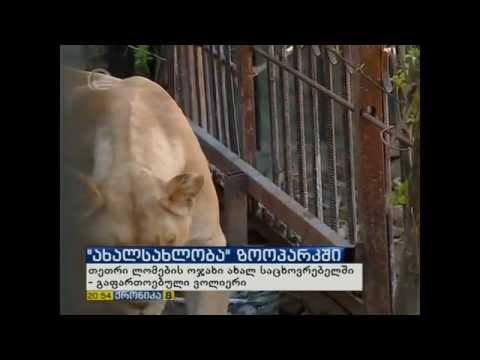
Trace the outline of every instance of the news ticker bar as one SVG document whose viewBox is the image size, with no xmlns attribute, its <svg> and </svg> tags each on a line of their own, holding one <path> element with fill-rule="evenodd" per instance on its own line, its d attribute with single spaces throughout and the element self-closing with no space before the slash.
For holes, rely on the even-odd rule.
<svg viewBox="0 0 480 360">
<path fill-rule="evenodd" d="M 363 285 L 362 264 L 352 263 L 303 264 L 299 263 L 293 264 L 227 264 L 223 263 L 209 264 L 148 264 L 142 263 L 130 264 L 86 263 L 87 276 L 86 283 L 86 290 L 119 291 L 156 291 L 163 290 L 186 291 L 363 291 Z"/>
<path fill-rule="evenodd" d="M 230 246 L 228 247 L 88 247 L 86 251 L 86 263 L 93 263 L 214 263 L 342 263 L 346 262 L 346 248 L 340 247 L 263 247 L 259 246 L 237 247 Z"/>
<path fill-rule="evenodd" d="M 102 290 L 87 290 L 86 295 L 87 301 L 146 301 L 175 300 L 175 293 L 173 290 L 145 291 L 124 291 Z"/>
</svg>

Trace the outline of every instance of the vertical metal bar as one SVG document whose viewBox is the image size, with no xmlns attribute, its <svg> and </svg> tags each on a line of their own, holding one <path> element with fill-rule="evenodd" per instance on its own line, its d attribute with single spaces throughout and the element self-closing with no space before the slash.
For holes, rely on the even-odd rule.
<svg viewBox="0 0 480 360">
<path fill-rule="evenodd" d="M 290 114 L 289 83 L 288 79 L 289 73 L 285 70 L 281 70 L 281 81 L 283 100 L 283 117 L 284 137 L 285 159 L 286 181 L 286 186 L 288 195 L 293 195 L 292 168 L 292 159 L 291 140 L 292 142 L 290 119 Z M 280 57 L 282 62 L 286 62 L 287 60 L 286 48 L 282 45 Z"/>
<path fill-rule="evenodd" d="M 391 160 L 391 148 L 385 146 L 384 156 L 385 154 L 385 189 L 390 192 L 392 185 Z M 388 238 L 388 242 L 391 246 L 393 244 L 392 221 L 392 215 L 391 207 L 387 205 L 386 210 L 387 234 Z M 381 48 L 382 64 L 382 85 L 385 77 L 389 75 L 388 66 L 389 68 L 389 61 L 388 54 L 383 50 L 384 46 L 382 44 Z M 382 90 L 382 94 L 384 117 L 384 121 L 385 125 L 390 126 L 390 112 L 388 102 L 388 93 L 384 93 Z M 390 143 L 390 135 L 387 133 L 385 136 L 386 141 Z M 390 271 L 392 270 L 390 267 Z"/>
<path fill-rule="evenodd" d="M 228 66 L 227 77 L 227 82 L 229 83 L 231 112 L 230 119 L 232 120 L 233 132 L 233 141 L 235 144 L 237 154 L 240 154 L 240 149 L 239 138 L 240 140 L 239 131 L 239 125 L 237 113 L 237 106 L 236 102 L 237 100 L 235 82 L 235 74 L 234 74 L 231 66 Z M 229 64 L 233 63 L 232 62 L 232 50 L 229 44 L 226 48 L 226 57 Z"/>
<path fill-rule="evenodd" d="M 282 109 L 283 111 L 283 118 L 285 157 L 285 172 L 286 180 L 285 178 L 286 191 L 289 195 L 294 196 L 293 176 L 292 171 L 293 171 L 292 154 L 292 139 L 290 117 L 290 111 L 289 74 L 286 70 L 282 70 L 280 75 L 283 99 Z M 287 53 L 285 45 L 281 46 L 280 58 L 283 64 L 288 62 Z M 287 225 L 287 239 L 291 239 L 293 235 L 292 230 Z"/>
<path fill-rule="evenodd" d="M 207 45 L 203 49 L 203 53 L 204 57 L 203 60 L 205 80 L 206 101 L 207 109 L 207 130 L 210 135 L 214 136 L 214 132 L 213 127 L 215 117 L 215 113 L 212 100 L 211 78 L 210 63 L 211 63 L 210 59 L 210 55 L 207 49 Z"/>
<path fill-rule="evenodd" d="M 400 161 L 401 181 L 403 182 L 411 178 L 411 166 L 412 164 L 410 154 L 411 151 L 400 151 Z M 404 45 L 397 46 L 399 55 L 398 56 L 399 63 L 402 68 L 405 64 L 405 60 L 406 46 Z M 403 210 L 403 222 L 404 228 L 408 229 L 411 225 L 410 216 L 407 211 L 407 209 L 404 205 Z M 402 128 L 405 124 L 401 111 L 401 107 L 399 107 L 399 115 L 398 119 L 397 128 L 398 129 Z"/>
<path fill-rule="evenodd" d="M 179 53 L 177 45 L 173 45 L 173 62 L 171 78 L 172 80 L 172 86 L 174 97 L 177 103 L 181 106 L 180 82 L 179 79 L 179 64 L 178 53 Z"/>
<path fill-rule="evenodd" d="M 297 113 L 298 117 L 298 124 L 297 128 L 298 134 L 297 142 L 299 171 L 300 201 L 302 205 L 308 208 L 308 198 L 307 175 L 306 157 L 305 148 L 305 128 L 304 109 L 304 105 L 303 82 L 298 78 L 296 78 Z M 299 46 L 295 45 L 295 53 L 296 67 L 299 72 L 303 72 L 302 50 Z"/>
<path fill-rule="evenodd" d="M 219 90 L 219 87 L 218 61 L 215 55 L 216 54 L 215 45 L 210 46 L 211 51 L 212 71 L 213 83 L 214 99 L 216 126 L 216 135 L 218 140 L 224 144 L 224 140 L 222 123 L 221 118 L 222 118 L 221 111 L 221 102 Z"/>
<path fill-rule="evenodd" d="M 165 75 L 165 71 L 161 71 L 164 67 L 162 63 L 158 58 L 154 58 L 154 62 L 155 66 L 153 80 L 159 84 L 163 87 L 165 87 L 164 77 Z M 158 50 L 158 54 L 160 57 L 164 57 L 162 53 Z"/>
<path fill-rule="evenodd" d="M 385 169 L 384 146 L 380 138 L 379 128 L 360 117 L 359 111 L 355 111 L 355 121 L 359 121 L 359 157 L 358 198 L 360 233 L 365 254 L 364 261 L 364 296 L 368 313 L 383 314 L 390 314 L 392 310 L 391 294 L 390 290 L 389 253 L 388 238 L 386 232 Z M 359 89 L 357 103 L 361 112 L 368 107 L 375 110 L 375 116 L 383 122 L 384 116 L 382 92 L 379 88 L 363 77 L 359 77 Z M 377 81 L 381 81 L 382 65 L 381 47 L 377 45 L 358 46 L 358 60 L 353 63 L 359 64 L 364 63 L 364 71 Z"/>
<path fill-rule="evenodd" d="M 179 71 L 181 83 L 181 93 L 182 107 L 185 114 L 189 117 L 191 116 L 190 96 L 189 89 L 189 85 L 187 75 L 188 77 L 188 68 L 186 46 L 181 44 L 179 47 Z"/>
<path fill-rule="evenodd" d="M 269 93 L 270 120 L 271 140 L 270 142 L 271 146 L 271 153 L 273 165 L 273 181 L 275 184 L 279 184 L 279 170 L 280 166 L 279 151 L 279 141 L 278 118 L 277 95 L 277 67 L 271 61 L 267 60 L 268 71 Z M 275 56 L 275 45 L 269 45 L 268 52 L 271 56 Z"/>
<path fill-rule="evenodd" d="M 401 276 L 400 271 L 402 264 L 402 258 L 405 258 L 404 250 L 408 250 L 405 241 L 409 236 L 408 232 L 414 225 L 412 214 L 409 211 L 410 206 L 403 206 L 402 209 L 404 234 L 402 236 L 402 240 L 396 248 L 397 252 L 402 252 L 402 255 L 397 255 L 395 259 L 397 273 Z M 401 181 L 411 181 L 412 177 L 412 167 L 411 150 L 407 151 L 399 151 L 400 163 L 400 171 Z M 395 313 L 399 313 L 401 309 L 401 302 L 399 298 L 399 291 L 401 292 L 402 283 L 399 284 L 397 279 L 394 304 L 394 309 Z M 398 115 L 396 124 L 397 130 L 405 126 L 405 120 L 402 111 L 402 107 L 397 103 Z M 398 59 L 400 66 L 404 66 L 406 47 L 405 45 L 399 45 L 398 50 L 399 54 Z"/>
<path fill-rule="evenodd" d="M 390 293 L 392 304 L 392 310 L 393 312 L 394 300 L 394 294 L 393 290 L 394 286 L 393 275 L 395 270 L 392 265 L 392 252 L 394 244 L 393 239 L 393 207 L 387 204 L 386 209 L 386 223 L 387 227 L 386 232 L 387 238 L 387 242 L 389 249 L 389 255 Z M 385 151 L 384 153 L 385 171 L 385 186 L 387 193 L 391 191 L 392 187 L 392 180 L 391 157 L 392 153 L 390 147 L 384 147 Z M 386 76 L 389 77 L 389 62 L 388 53 L 383 51 L 384 45 L 381 46 L 382 56 L 382 84 L 383 84 Z M 388 127 L 390 124 L 390 111 L 388 101 L 388 94 L 382 91 L 384 115 L 384 122 Z M 387 133 L 385 137 L 387 142 L 390 142 L 390 135 Z"/>
<path fill-rule="evenodd" d="M 324 221 L 323 210 L 323 193 L 322 186 L 321 163 L 320 136 L 319 120 L 318 97 L 318 90 L 311 86 L 312 96 L 312 117 L 314 137 L 314 161 L 315 183 L 314 191 L 315 201 L 316 215 L 322 222 Z M 310 63 L 311 69 L 311 76 L 313 80 L 318 82 L 317 65 L 317 57 L 312 50 L 310 54 L 311 59 Z"/>
<path fill-rule="evenodd" d="M 345 127 L 347 135 L 345 151 L 346 155 L 346 170 L 347 200 L 347 204 L 349 216 L 349 239 L 353 244 L 357 244 L 357 209 L 355 187 L 356 181 L 356 177 L 354 165 L 354 142 L 353 133 L 354 135 L 353 126 L 353 115 L 351 111 L 346 110 L 346 122 Z M 346 96 L 348 101 L 352 102 L 352 84 L 350 71 L 347 67 L 345 70 L 345 76 Z M 345 45 L 343 48 L 347 60 L 352 64 L 351 45 Z"/>
<path fill-rule="evenodd" d="M 338 197 L 337 176 L 336 165 L 336 152 L 335 119 L 335 103 L 331 98 L 329 101 L 329 115 L 326 123 L 327 161 L 327 191 L 329 195 L 328 200 L 328 216 L 325 216 L 325 223 L 335 230 L 338 230 L 338 205 L 337 201 Z M 328 75 L 329 89 L 333 92 L 333 67 L 327 55 L 324 62 L 324 70 Z"/>
<path fill-rule="evenodd" d="M 153 61 L 154 61 L 155 66 L 153 80 L 159 84 L 168 92 L 169 90 L 169 85 L 168 81 L 169 69 L 168 69 L 171 59 L 169 55 L 168 46 L 162 45 L 153 45 L 153 50 L 158 56 L 163 58 L 168 61 L 159 60 L 161 59 L 155 57 Z"/>
<path fill-rule="evenodd" d="M 171 45 L 161 45 L 160 47 L 159 45 L 161 57 L 162 55 L 166 60 L 165 62 L 159 61 L 163 63 L 161 69 L 160 78 L 162 81 L 162 83 L 169 94 L 173 94 L 171 86 L 170 78 L 170 74 L 172 62 L 172 54 L 173 46 Z"/>
<path fill-rule="evenodd" d="M 248 235 L 247 182 L 246 174 L 241 173 L 232 175 L 226 176 L 223 192 L 223 210 L 221 215 L 222 217 L 222 227 L 229 245 L 238 246 L 247 245 L 248 241 Z"/>
<path fill-rule="evenodd" d="M 199 100 L 200 116 L 200 126 L 205 129 L 207 129 L 207 115 L 206 102 L 205 89 L 204 72 L 203 57 L 202 50 L 201 46 L 195 46 L 196 62 L 196 67 L 198 76 L 197 77 L 197 91 Z"/>
<path fill-rule="evenodd" d="M 195 123 L 199 124 L 199 119 L 198 100 L 196 82 L 196 72 L 194 48 L 194 45 L 188 45 L 187 48 L 188 76 L 189 80 L 189 85 L 191 104 L 191 118 Z"/>
<path fill-rule="evenodd" d="M 192 94 L 190 90 L 189 76 L 188 61 L 188 52 L 187 45 L 182 45 L 181 48 L 182 50 L 180 59 L 182 79 L 182 95 L 184 103 L 186 115 L 191 119 L 192 113 L 192 102 L 191 96 Z"/>
<path fill-rule="evenodd" d="M 255 114 L 254 100 L 253 61 L 253 50 L 251 46 L 240 46 L 239 51 L 239 64 L 240 70 L 239 75 L 240 95 L 241 123 L 243 126 L 243 140 L 242 138 L 243 159 L 255 167 L 256 143 Z"/>
<path fill-rule="evenodd" d="M 220 62 L 221 76 L 221 94 L 223 114 L 223 123 L 225 127 L 225 132 L 226 146 L 230 149 L 232 149 L 231 145 L 230 136 L 230 127 L 229 120 L 227 96 L 226 81 L 226 59 L 224 51 L 224 45 L 219 45 L 218 48 L 219 52 L 219 56 L 221 60 Z"/>
<path fill-rule="evenodd" d="M 173 82 L 173 76 L 172 78 L 173 73 L 174 63 L 174 45 L 162 45 L 161 48 L 162 49 L 161 54 L 165 57 L 166 61 L 163 67 L 163 73 L 158 74 L 161 80 L 163 76 L 163 85 L 166 91 L 174 98 L 175 90 Z"/>
</svg>

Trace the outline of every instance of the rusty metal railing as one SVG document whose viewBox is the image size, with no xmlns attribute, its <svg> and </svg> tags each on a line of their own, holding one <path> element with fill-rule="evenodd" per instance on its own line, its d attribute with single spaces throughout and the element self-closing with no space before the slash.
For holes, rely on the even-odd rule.
<svg viewBox="0 0 480 360">
<path fill-rule="evenodd" d="M 193 122 L 206 130 L 235 153 L 240 154 L 241 150 L 241 137 L 242 131 L 239 120 L 239 87 L 236 66 L 233 60 L 231 46 L 221 45 L 196 46 L 178 45 L 175 48 L 175 56 L 172 60 L 171 66 L 176 70 L 170 82 L 171 93 L 178 102 L 186 114 Z"/>
<path fill-rule="evenodd" d="M 384 118 L 382 80 L 385 75 L 381 46 L 287 46 L 283 45 L 251 46 L 211 45 L 194 46 L 178 45 L 171 50 L 170 68 L 167 87 L 192 122 L 192 126 L 216 172 L 215 176 L 225 189 L 224 196 L 233 212 L 225 215 L 226 222 L 234 225 L 229 237 L 236 243 L 245 242 L 246 230 L 234 220 L 248 207 L 249 215 L 260 219 L 257 225 L 269 227 L 275 240 L 282 239 L 291 244 L 341 244 L 355 248 L 355 259 L 365 264 L 365 293 L 359 295 L 364 302 L 351 294 L 332 294 L 338 303 L 358 313 L 361 306 L 366 306 L 366 312 L 389 313 L 391 308 L 387 227 L 385 205 L 385 196 L 389 173 L 385 173 L 385 147 L 396 141 L 407 147 L 412 146 L 409 138 Z"/>
<path fill-rule="evenodd" d="M 291 244 L 334 244 L 353 247 L 356 237 L 354 186 L 349 175 L 351 154 L 344 154 L 352 148 L 349 143 L 351 136 L 346 114 L 354 105 L 332 91 L 334 76 L 331 63 L 321 63 L 309 47 L 301 48 L 297 45 L 291 54 L 286 46 L 269 46 L 266 62 L 261 65 L 261 59 L 266 53 L 260 47 L 197 46 L 197 64 L 202 62 L 203 68 L 197 65 L 196 75 L 191 69 L 192 59 L 188 57 L 189 51 L 182 46 L 178 47 L 178 64 L 189 71 L 179 70 L 176 82 L 180 87 L 176 92 L 181 98 L 177 99 L 189 118 L 210 160 L 218 170 L 225 159 L 226 149 L 221 150 L 206 138 L 210 135 L 269 178 L 271 182 L 247 166 L 224 174 L 226 179 L 237 179 L 242 173 L 247 184 L 246 193 L 255 203 L 250 209 L 254 216 L 259 216 L 263 225 L 269 225 L 282 238 Z M 246 206 L 246 200 L 240 201 L 238 192 L 224 186 L 224 198 L 229 204 L 225 205 L 224 218 L 227 224 L 230 218 L 239 219 L 239 215 Z M 337 171 L 339 162 L 343 163 L 343 204 L 339 203 Z M 207 120 L 203 123 L 191 98 L 200 95 L 198 101 L 205 104 Z M 239 235 L 246 233 L 234 225 L 235 231 L 229 232 L 230 225 L 225 228 L 233 244 L 240 242 Z M 342 119 L 342 125 L 345 129 L 340 139 L 335 127 L 335 116 Z M 268 119 L 263 119 L 257 115 L 262 109 L 262 101 L 268 103 Z M 338 301 L 358 305 L 358 300 L 337 294 Z M 267 154 L 272 169 L 262 168 L 261 153 Z M 268 91 L 264 99 L 259 98 L 259 87 L 263 86 L 262 81 L 267 84 Z M 192 79 L 200 85 L 196 92 L 190 92 Z M 338 155 L 337 143 L 344 144 L 342 156 Z M 241 160 L 229 158 L 228 164 L 242 164 Z M 341 94 L 347 94 L 345 78 L 340 90 Z M 267 128 L 270 136 L 267 140 L 260 132 Z M 343 217 L 343 235 L 339 231 L 340 217 Z M 326 86 L 320 84 L 319 78 L 328 78 Z M 236 183 L 225 179 L 224 184 Z M 342 215 L 339 210 L 341 205 L 343 209 Z"/>
<path fill-rule="evenodd" d="M 270 140 L 273 169 L 272 180 L 334 230 L 339 232 L 354 245 L 356 239 L 356 216 L 353 178 L 350 174 L 352 157 L 351 130 L 348 120 L 348 111 L 354 110 L 354 105 L 347 97 L 347 82 L 345 69 L 333 64 L 330 58 L 319 58 L 311 46 L 293 46 L 290 51 L 289 47 L 269 45 L 266 50 L 257 45 L 253 47 L 258 59 L 266 60 L 268 71 L 267 80 L 269 85 L 270 125 L 271 133 Z M 340 72 L 343 72 L 341 82 L 336 81 Z M 282 152 L 275 144 L 283 143 Z M 283 126 L 278 126 L 281 119 Z M 283 105 L 278 107 L 277 101 Z M 284 184 L 280 183 L 283 176 Z"/>
</svg>

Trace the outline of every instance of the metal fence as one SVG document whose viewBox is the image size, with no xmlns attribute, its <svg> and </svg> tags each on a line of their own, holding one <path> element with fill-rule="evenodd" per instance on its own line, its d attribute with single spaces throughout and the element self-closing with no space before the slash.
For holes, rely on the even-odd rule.
<svg viewBox="0 0 480 360">
<path fill-rule="evenodd" d="M 244 126 L 240 122 L 240 87 L 238 73 L 239 47 L 227 45 L 205 46 L 176 46 L 173 51 L 175 73 L 170 86 L 175 97 L 186 114 L 192 121 L 205 129 L 227 147 L 248 161 L 312 213 L 351 242 L 356 243 L 356 220 L 352 150 L 352 131 L 348 108 L 348 73 L 331 52 L 327 52 L 326 57 L 310 46 L 288 46 L 276 45 L 256 47 L 252 65 L 254 80 L 254 134 L 248 134 L 250 148 L 245 148 L 241 140 L 246 136 Z M 289 240 L 296 243 L 301 239 L 290 233 Z M 270 217 L 262 209 L 259 215 Z M 277 224 L 277 228 L 286 230 L 286 226 Z M 335 94 L 334 100 L 326 94 Z M 333 90 L 325 94 L 326 87 Z"/>
<path fill-rule="evenodd" d="M 390 267 L 391 220 L 384 197 L 391 187 L 390 165 L 391 149 L 385 146 L 389 141 L 404 146 L 411 145 L 400 124 L 394 121 L 392 94 L 388 81 L 390 60 L 384 46 L 316 45 L 307 46 L 295 45 L 236 46 L 230 45 L 177 45 L 160 47 L 160 55 L 168 60 L 156 64 L 155 79 L 169 91 L 189 118 L 215 170 L 229 172 L 229 182 L 249 195 L 249 217 L 273 238 L 286 241 L 293 245 L 322 243 L 325 239 L 337 245 L 340 237 L 355 250 L 355 260 L 365 263 L 365 289 L 363 298 L 360 294 L 333 294 L 336 301 L 352 312 L 390 313 L 392 305 Z M 229 224 L 242 222 L 235 212 Z M 260 178 L 245 162 L 269 180 Z M 241 210 L 245 204 L 234 199 Z M 238 155 L 244 162 L 237 161 L 233 154 Z M 397 126 L 391 129 L 389 120 Z M 243 182 L 238 175 L 247 178 Z"/>
</svg>

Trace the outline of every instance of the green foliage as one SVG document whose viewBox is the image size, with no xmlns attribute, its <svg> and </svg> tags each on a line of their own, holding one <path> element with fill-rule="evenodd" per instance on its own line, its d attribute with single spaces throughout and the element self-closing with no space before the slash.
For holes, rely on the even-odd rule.
<svg viewBox="0 0 480 360">
<path fill-rule="evenodd" d="M 400 62 L 391 80 L 397 93 L 403 100 L 400 106 L 400 113 L 406 124 L 411 127 L 418 126 L 420 119 L 420 48 L 416 46 L 406 46 L 404 58 Z M 389 195 L 389 200 L 392 205 L 397 206 L 405 206 L 409 205 L 409 179 L 402 182 L 398 178 L 394 180 L 393 190 Z"/>
<path fill-rule="evenodd" d="M 417 82 L 419 77 L 420 67 L 420 48 L 415 46 L 411 46 L 407 48 L 406 53 L 401 66 L 400 65 L 391 80 L 398 90 L 403 94 L 405 94 L 405 90 L 412 84 Z"/>
<path fill-rule="evenodd" d="M 419 68 L 420 53 L 420 49 L 415 46 L 413 46 L 408 49 L 406 54 L 405 57 L 405 63 L 408 64 L 409 69 L 414 69 Z"/>
<path fill-rule="evenodd" d="M 132 47 L 133 51 L 134 51 L 135 65 L 136 66 L 145 68 L 148 67 L 148 64 L 153 58 L 148 49 L 150 45 L 140 45 L 137 47 Z"/>
<path fill-rule="evenodd" d="M 406 180 L 402 183 L 398 177 L 394 181 L 394 186 L 393 190 L 390 195 L 390 203 L 395 206 L 404 206 L 408 205 L 409 201 L 409 182 L 410 181 Z"/>
<path fill-rule="evenodd" d="M 409 98 L 409 106 L 407 110 L 407 119 L 406 121 L 407 125 L 413 126 L 417 124 L 418 124 L 420 112 L 420 91 L 418 87 L 417 86 Z"/>
<path fill-rule="evenodd" d="M 402 68 L 399 68 L 391 79 L 392 82 L 396 88 L 403 92 L 407 84 L 407 75 L 406 71 Z"/>
<path fill-rule="evenodd" d="M 420 91 L 419 87 L 420 81 L 420 48 L 416 46 L 407 46 L 406 48 L 405 55 L 391 80 L 397 92 L 403 99 L 403 104 L 401 111 L 403 117 L 408 126 L 414 126 L 418 124 L 420 112 Z"/>
</svg>

